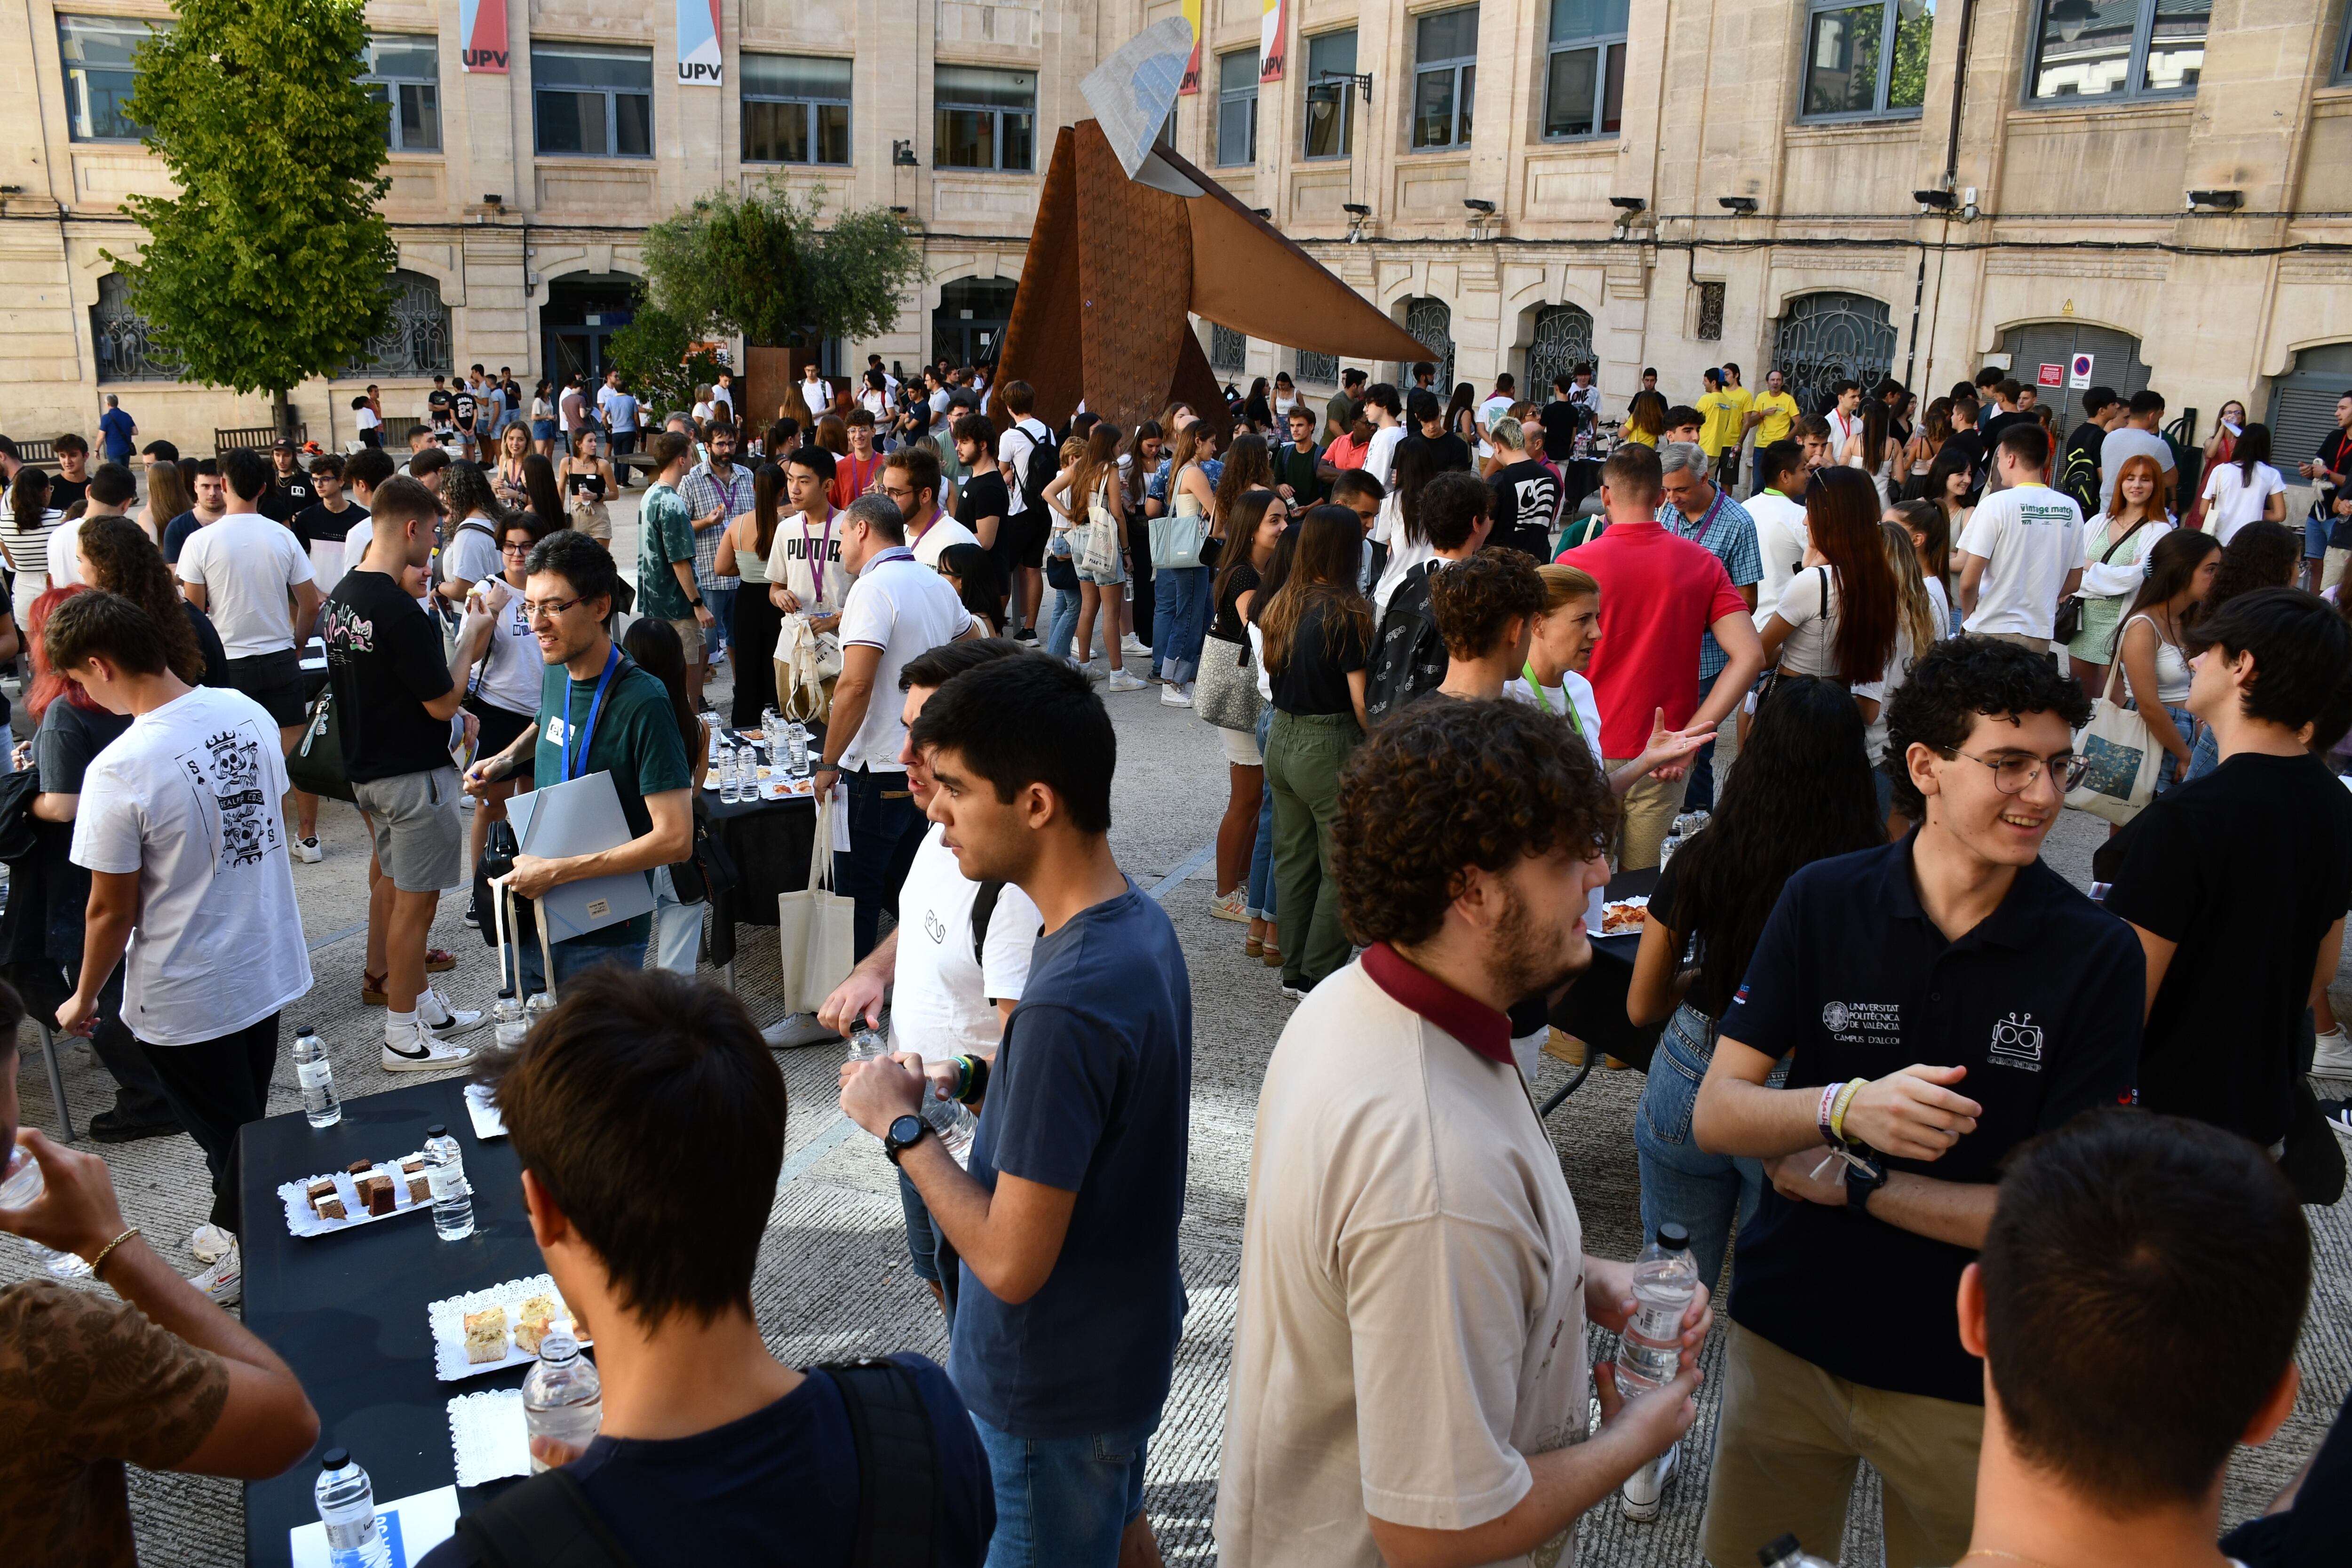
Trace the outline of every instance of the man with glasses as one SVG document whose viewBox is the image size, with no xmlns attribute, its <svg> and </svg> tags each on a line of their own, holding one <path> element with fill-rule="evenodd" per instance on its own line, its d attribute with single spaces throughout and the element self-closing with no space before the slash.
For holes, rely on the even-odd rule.
<svg viewBox="0 0 2352 1568">
<path fill-rule="evenodd" d="M 605 629 L 619 580 L 613 559 L 601 544 L 574 530 L 561 528 L 534 545 L 529 559 L 522 607 L 545 663 L 537 717 L 501 752 L 477 762 L 465 774 L 465 791 L 484 797 L 492 786 L 530 766 L 538 788 L 601 772 L 610 775 L 632 838 L 613 849 L 563 858 L 518 855 L 509 885 L 520 898 L 535 898 L 552 886 L 632 871 L 647 875 L 691 854 L 691 778 L 686 748 L 667 690 L 660 679 L 621 654 Z M 554 944 L 551 955 L 557 986 L 598 963 L 642 968 L 652 930 L 651 911 Z M 544 965 L 538 943 L 516 939 L 524 994 L 545 988 Z"/>
<path fill-rule="evenodd" d="M 678 484 L 678 493 L 688 510 L 694 531 L 694 575 L 697 587 L 715 617 L 707 635 L 710 651 L 705 665 L 715 665 L 723 655 L 738 580 L 719 577 L 715 571 L 716 550 L 728 524 L 735 518 L 754 510 L 754 480 L 750 469 L 733 464 L 739 443 L 736 430 L 726 423 L 712 423 L 707 435 L 707 459 L 691 469 Z"/>
<path fill-rule="evenodd" d="M 1838 1553 L 1857 1461 L 1869 1459 L 1884 1479 L 1888 1563 L 1952 1563 L 1968 1550 L 1983 1407 L 1983 1365 L 1961 1347 L 1955 1303 L 1961 1275 L 1986 1237 L 2005 1156 L 2092 1106 L 2134 1102 L 2146 971 L 2137 940 L 2039 858 L 2080 766 L 2071 736 L 2089 717 L 2089 700 L 2048 658 L 1991 638 L 1966 637 L 1934 645 L 1886 710 L 1895 807 L 1920 826 L 1897 844 L 1809 865 L 1789 879 L 1722 1026 L 1694 1112 L 1693 1137 L 1708 1152 L 1761 1158 L 1772 1184 L 1737 1242 L 1729 1308 L 1733 1324 L 1702 1545 L 1712 1561 L 1730 1563 L 1786 1530 L 1825 1558 Z M 1785 1088 L 1767 1082 L 1785 1062 Z"/>
</svg>

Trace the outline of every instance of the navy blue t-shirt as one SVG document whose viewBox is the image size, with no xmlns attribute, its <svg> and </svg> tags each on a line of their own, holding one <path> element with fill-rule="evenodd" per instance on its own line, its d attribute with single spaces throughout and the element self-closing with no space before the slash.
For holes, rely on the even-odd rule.
<svg viewBox="0 0 2352 1568">
<path fill-rule="evenodd" d="M 1887 1157 L 1886 1169 L 1954 1183 L 1993 1184 L 2011 1149 L 2091 1107 L 2134 1102 L 2145 994 L 2143 950 L 2130 931 L 2039 860 L 2021 868 L 2000 905 L 1973 929 L 1949 942 L 1920 907 L 1911 872 L 1915 833 L 1899 843 L 1815 862 L 1790 877 L 1721 1026 L 1721 1037 L 1790 1061 L 1786 1089 L 1814 1090 L 1857 1077 L 1876 1080 L 1915 1063 L 1967 1068 L 1955 1090 L 1982 1106 L 1977 1128 L 1935 1162 Z M 1958 1339 L 1957 1284 L 1975 1251 L 1895 1226 L 1871 1214 L 1784 1197 L 1767 1184 L 1753 1220 L 1739 1227 L 1728 1313 L 1739 1325 L 1836 1376 L 1876 1389 L 1981 1405 L 1981 1364 Z"/>
<path fill-rule="evenodd" d="M 1040 1290 L 1018 1306 L 1000 1300 L 964 1265 L 949 1371 L 970 1408 L 991 1426 L 1026 1439 L 1055 1439 L 1126 1431 L 1155 1421 L 1170 1387 L 1186 1304 L 1176 1250 L 1186 1179 L 1192 1018 L 1188 971 L 1168 914 L 1129 880 L 1125 893 L 1087 908 L 1035 943 L 1024 992 L 1004 1031 L 970 1159 L 970 1175 L 992 1193 L 1000 1171 L 1077 1194 L 1057 1261 Z"/>
<path fill-rule="evenodd" d="M 784 1398 L 734 1422 L 691 1436 L 667 1440 L 598 1438 L 566 1470 L 638 1568 L 698 1568 L 713 1563 L 777 1568 L 847 1568 L 852 1562 L 860 1493 L 856 1444 L 840 1389 L 824 1373 L 809 1368 L 805 1381 Z M 991 1476 L 975 1431 L 945 1373 L 923 1356 L 903 1353 L 887 1358 L 911 1373 L 930 1418 L 938 1458 L 941 1506 L 936 1562 L 942 1568 L 975 1568 L 983 1562 L 996 1521 Z M 476 1568 L 479 1562 L 460 1535 L 425 1556 L 419 1568 Z"/>
</svg>

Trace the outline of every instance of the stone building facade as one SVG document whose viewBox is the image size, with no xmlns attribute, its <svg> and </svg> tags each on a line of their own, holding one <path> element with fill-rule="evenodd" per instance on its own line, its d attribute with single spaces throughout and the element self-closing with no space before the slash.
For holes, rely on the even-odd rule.
<svg viewBox="0 0 2352 1568">
<path fill-rule="evenodd" d="M 1170 124 L 1174 144 L 1433 347 L 1450 379 L 1534 378 L 1589 358 L 1612 407 L 1654 366 L 1670 395 L 1692 395 L 1706 364 L 1784 365 L 1802 391 L 1884 371 L 1932 392 L 2004 355 L 2026 382 L 2091 354 L 2094 383 L 2157 386 L 2205 428 L 2230 398 L 2305 446 L 2352 370 L 2352 120 L 2345 0 L 1503 0 L 1467 5 L 1280 0 L 1281 79 L 1261 80 L 1267 0 L 1198 0 L 1202 68 Z M 643 226 L 705 189 L 824 185 L 830 200 L 900 206 L 923 233 L 928 273 L 888 336 L 826 346 L 827 368 L 990 353 L 1007 316 L 1054 129 L 1087 113 L 1077 83 L 1108 48 L 1193 0 L 721 0 L 721 85 L 681 81 L 675 7 L 620 0 L 478 0 L 505 9 L 507 72 L 463 70 L 460 0 L 372 0 L 373 71 L 394 109 L 387 213 L 400 247 L 400 310 L 373 369 L 293 394 L 314 440 L 348 441 L 350 395 L 371 378 L 406 413 L 436 366 L 511 365 L 520 378 L 598 364 L 603 337 L 625 312 Z M 215 426 L 261 423 L 263 400 L 176 384 L 147 349 L 102 253 L 138 243 L 117 204 L 164 177 L 116 113 L 128 25 L 169 19 L 156 0 L 34 0 L 9 28 L 0 189 L 0 429 L 89 428 L 110 390 L 150 433 L 204 447 Z M 1319 387 L 1336 365 L 1201 324 L 1213 363 L 1236 382 L 1281 370 Z"/>
</svg>

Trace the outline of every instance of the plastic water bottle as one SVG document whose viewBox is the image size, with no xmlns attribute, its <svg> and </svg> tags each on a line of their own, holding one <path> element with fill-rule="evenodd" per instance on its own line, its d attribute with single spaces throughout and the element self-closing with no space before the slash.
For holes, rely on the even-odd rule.
<svg viewBox="0 0 2352 1568">
<path fill-rule="evenodd" d="M 444 1242 L 462 1239 L 473 1234 L 474 1225 L 469 1186 L 465 1179 L 459 1145 L 442 1123 L 429 1126 L 424 1152 L 436 1233 Z"/>
<path fill-rule="evenodd" d="M 849 1040 L 847 1059 L 853 1062 L 877 1059 L 888 1055 L 887 1039 L 881 1031 L 861 1024 L 852 1031 Z"/>
<path fill-rule="evenodd" d="M 331 1568 L 388 1568 L 390 1554 L 375 1510 L 372 1483 L 367 1474 L 342 1447 L 329 1449 L 321 1458 L 321 1469 L 313 1488 L 319 1515 L 324 1523 Z"/>
<path fill-rule="evenodd" d="M 526 1426 L 530 1437 L 550 1436 L 576 1448 L 584 1448 L 600 1429 L 602 1410 L 601 1382 L 593 1363 L 582 1356 L 576 1339 L 563 1327 L 551 1327 L 541 1342 L 539 1360 L 521 1386 Z M 551 1468 L 535 1452 L 530 1462 L 533 1475 Z"/>
<path fill-rule="evenodd" d="M 1684 1317 L 1700 1283 L 1696 1264 L 1689 1253 L 1689 1237 L 1683 1226 L 1670 1222 L 1659 1226 L 1654 1240 L 1643 1249 L 1634 1265 L 1633 1284 L 1636 1310 L 1622 1334 L 1616 1362 L 1617 1389 L 1628 1400 L 1671 1382 L 1678 1371 Z"/>
<path fill-rule="evenodd" d="M 722 803 L 734 804 L 740 799 L 737 754 L 733 747 L 722 747 L 717 765 L 720 771 L 720 786 L 719 793 Z"/>
<path fill-rule="evenodd" d="M 1669 863 L 1681 846 L 1682 838 L 1679 834 L 1671 833 L 1660 843 L 1658 867 L 1662 871 Z"/>
<path fill-rule="evenodd" d="M 1759 1550 L 1756 1556 L 1763 1568 L 1835 1568 L 1834 1564 L 1803 1551 L 1795 1534 L 1785 1533 Z"/>
<path fill-rule="evenodd" d="M 292 1052 L 307 1121 L 315 1129 L 322 1129 L 338 1124 L 342 1114 L 327 1051 L 312 1025 L 300 1025 Z"/>
<path fill-rule="evenodd" d="M 37 1201 L 46 1190 L 40 1167 L 29 1151 L 19 1146 L 8 1149 L 5 1160 L 0 1162 L 0 1208 L 23 1208 Z M 37 1261 L 53 1277 L 74 1279 L 89 1274 L 89 1264 L 76 1254 L 57 1252 L 26 1237 L 23 1242 Z"/>
<path fill-rule="evenodd" d="M 928 1080 L 925 1085 L 921 1116 L 947 1152 L 960 1166 L 967 1166 L 977 1127 L 976 1119 L 968 1107 L 957 1100 L 938 1099 Z"/>
<path fill-rule="evenodd" d="M 511 987 L 499 990 L 493 1007 L 494 1038 L 498 1047 L 509 1049 L 520 1046 L 527 1035 L 528 1027 L 522 1005 L 516 1000 Z"/>
<path fill-rule="evenodd" d="M 754 746 L 747 744 L 738 750 L 736 756 L 738 799 L 748 802 L 759 799 L 757 773 L 759 753 Z"/>
<path fill-rule="evenodd" d="M 531 993 L 524 1001 L 524 1021 L 527 1034 L 536 1029 L 552 1010 L 554 1004 L 549 994 L 543 991 Z"/>
<path fill-rule="evenodd" d="M 795 776 L 807 777 L 811 771 L 809 750 L 809 733 L 804 726 L 795 721 L 789 728 L 788 736 L 790 767 Z"/>
</svg>

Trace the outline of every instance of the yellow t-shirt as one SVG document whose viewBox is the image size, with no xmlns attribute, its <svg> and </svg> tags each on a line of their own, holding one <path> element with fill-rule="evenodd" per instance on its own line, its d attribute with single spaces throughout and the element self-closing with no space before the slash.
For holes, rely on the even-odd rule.
<svg viewBox="0 0 2352 1568">
<path fill-rule="evenodd" d="M 1785 392 L 1774 394 L 1768 391 L 1757 396 L 1752 407 L 1765 416 L 1756 427 L 1756 440 L 1759 447 L 1789 438 L 1800 409 L 1792 395 Z"/>
<path fill-rule="evenodd" d="M 1629 426 L 1623 427 L 1622 435 L 1625 440 L 1654 447 L 1658 444 L 1658 437 L 1643 433 Z"/>
<path fill-rule="evenodd" d="M 1694 405 L 1704 416 L 1699 440 L 1702 449 L 1710 459 L 1717 458 L 1727 444 L 1736 444 L 1738 437 L 1741 413 L 1745 410 L 1737 394 L 1718 390 L 1702 395 Z"/>
</svg>

